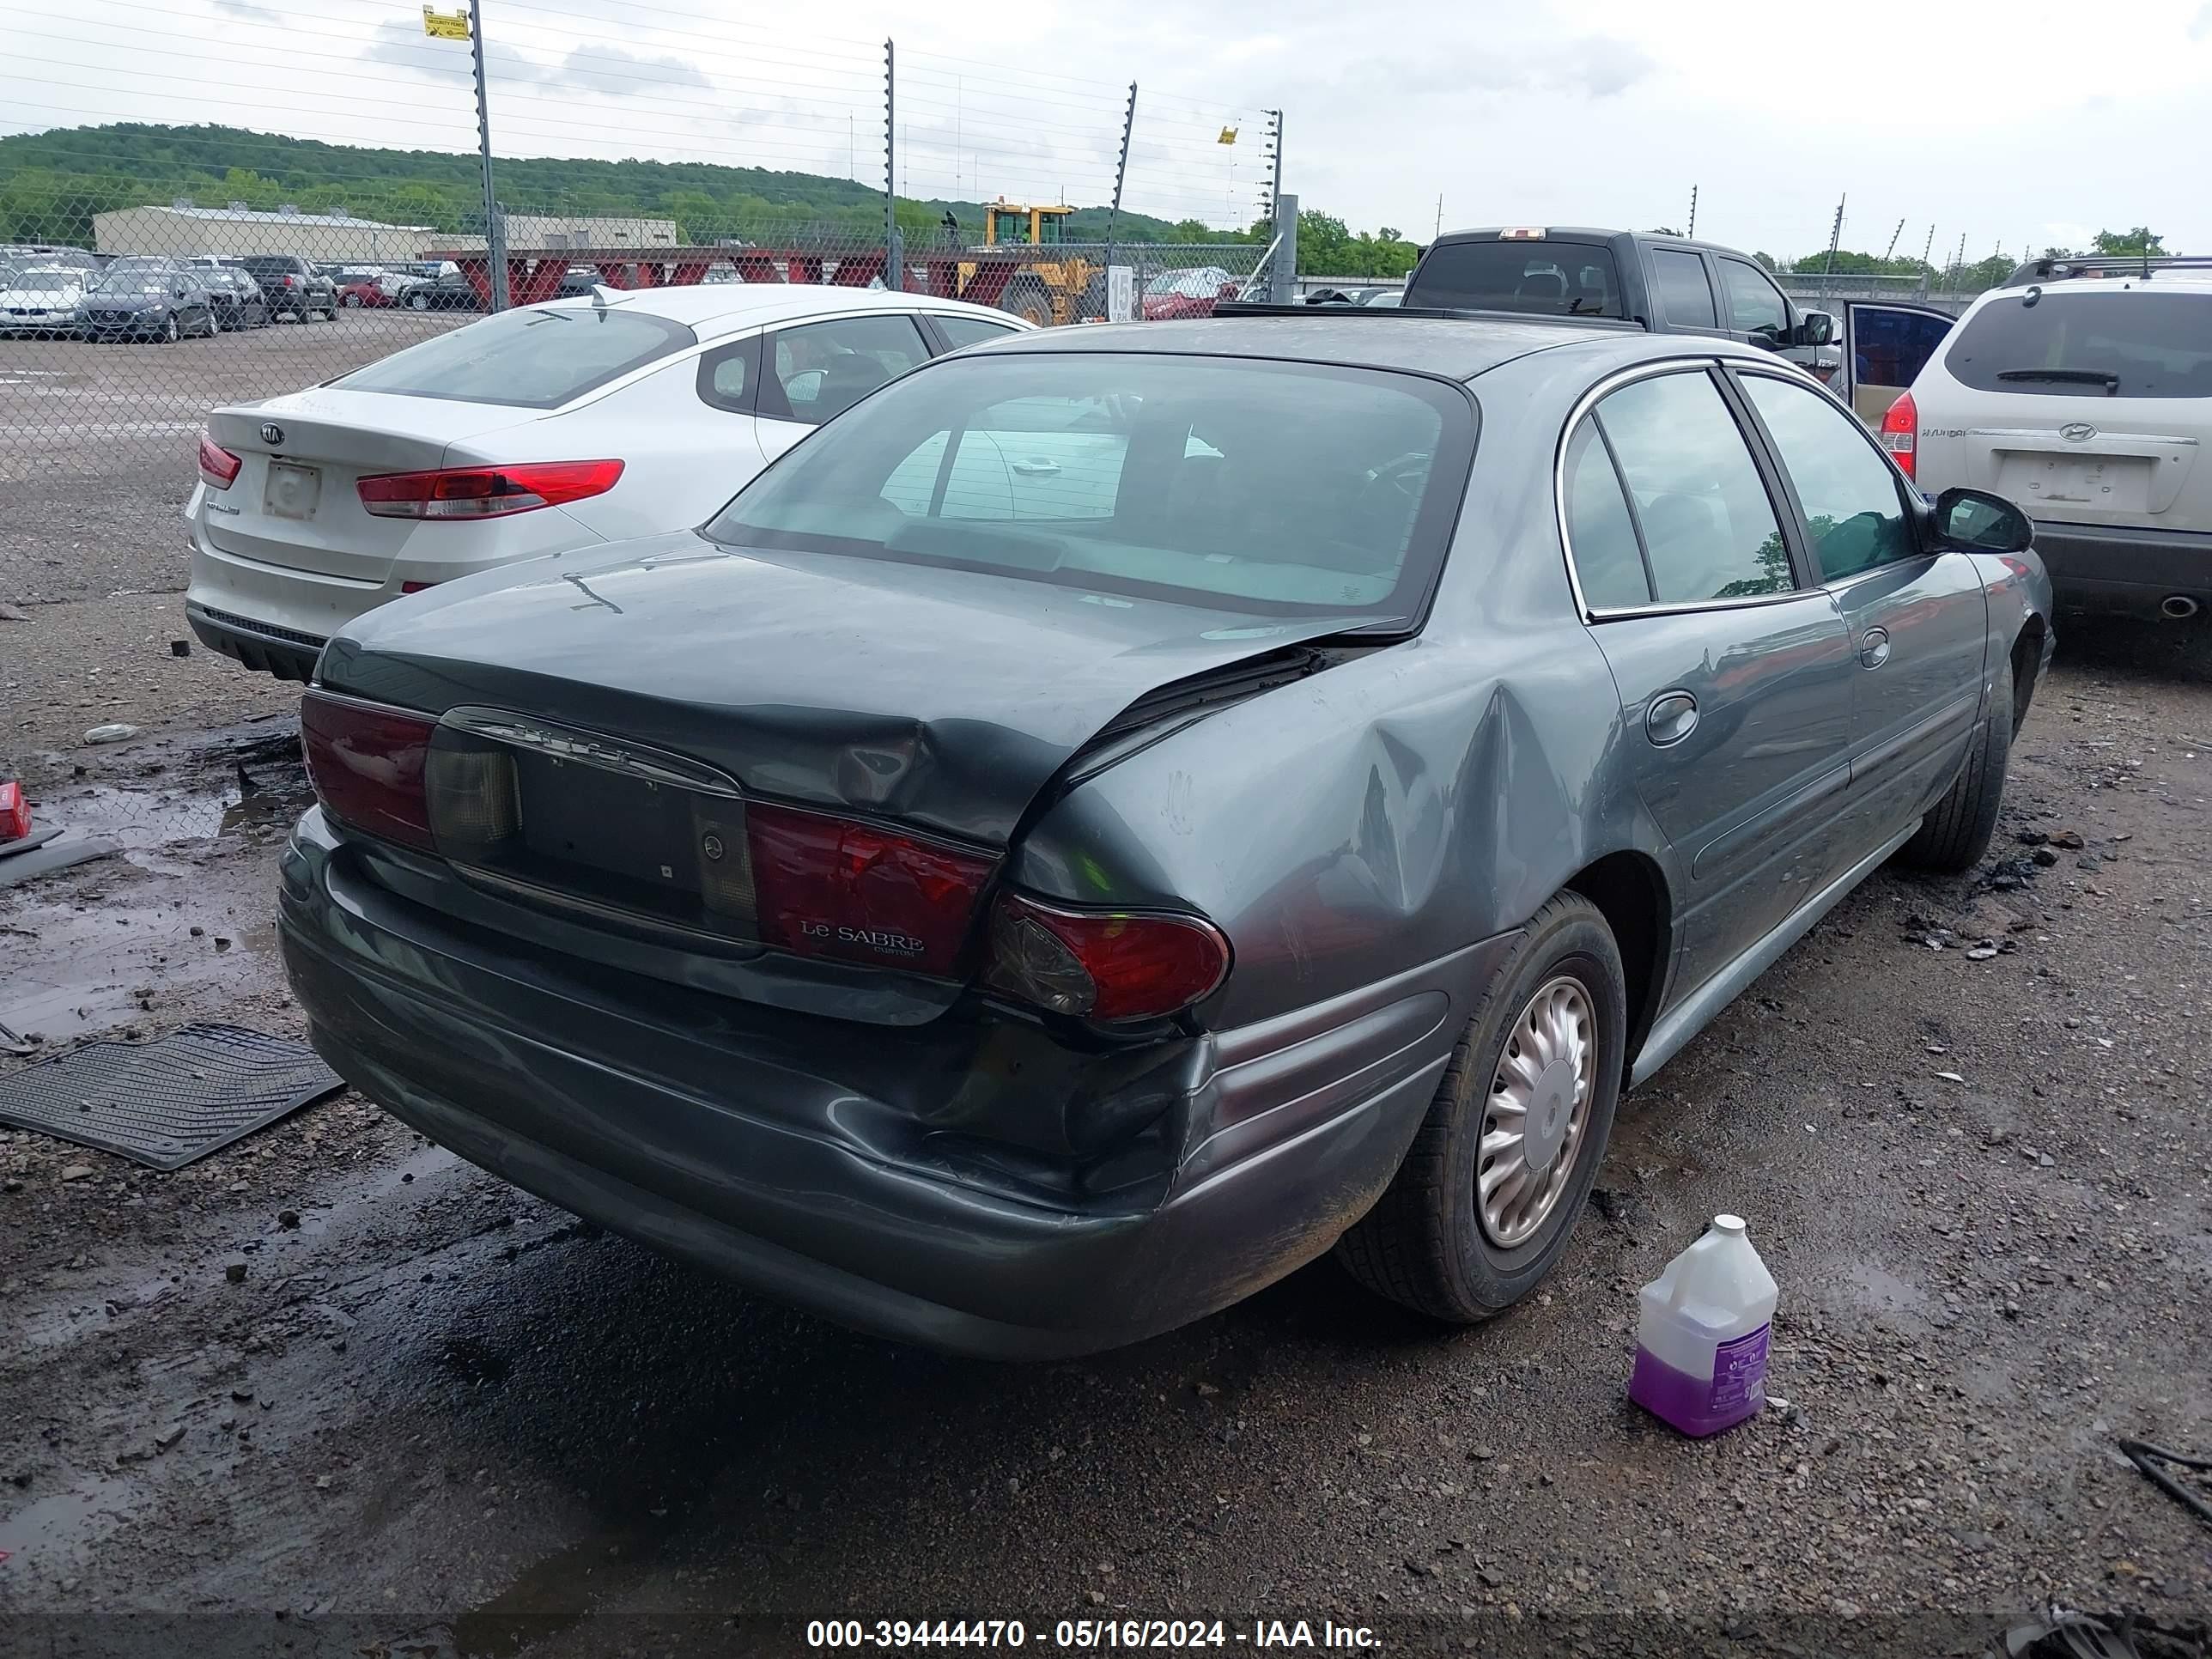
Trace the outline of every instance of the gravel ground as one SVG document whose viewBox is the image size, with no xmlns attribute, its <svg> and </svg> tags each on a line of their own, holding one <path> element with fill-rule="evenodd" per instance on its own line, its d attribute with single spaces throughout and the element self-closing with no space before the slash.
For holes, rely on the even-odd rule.
<svg viewBox="0 0 2212 1659">
<path fill-rule="evenodd" d="M 2008 1619 L 2056 1602 L 2137 1613 L 2172 1632 L 2212 1609 L 2212 1534 L 2121 1458 L 2118 1435 L 2212 1449 L 2212 653 L 2203 634 L 2071 629 L 2016 751 L 2001 833 L 1974 877 L 1946 883 L 1885 873 L 1866 884 L 1651 1083 L 1625 1101 L 1594 1207 L 1546 1291 L 1487 1328 L 1442 1333 L 1362 1295 L 1323 1261 L 1237 1308 L 1142 1346 L 1073 1364 L 994 1368 L 848 1335 L 594 1232 L 448 1157 L 350 1095 L 339 1095 L 187 1170 L 161 1176 L 52 1139 L 0 1130 L 0 1605 L 31 1651 L 532 1655 L 797 1650 L 815 1619 L 1017 1618 L 1048 1646 L 1056 1620 L 1204 1615 L 1258 1646 L 1256 1620 L 1365 1627 L 1392 1646 L 1503 1653 L 1978 1653 Z M 268 924 L 275 848 L 301 803 L 284 745 L 295 692 L 199 650 L 168 654 L 183 634 L 173 538 L 118 544 L 94 595 L 26 586 L 0 563 L 7 744 L 49 820 L 111 835 L 124 854 L 0 894 L 0 1017 L 52 1048 L 197 1018 L 297 1033 Z M 1662 1430 L 1624 1400 L 1636 1288 L 1716 1211 L 1744 1212 L 1782 1290 L 1770 1384 L 1790 1407 L 1705 1443 Z M 2143 1639 L 2145 1653 L 2197 1653 L 2204 1631 Z M 142 726 L 134 742 L 88 749 L 97 720 Z"/>
</svg>

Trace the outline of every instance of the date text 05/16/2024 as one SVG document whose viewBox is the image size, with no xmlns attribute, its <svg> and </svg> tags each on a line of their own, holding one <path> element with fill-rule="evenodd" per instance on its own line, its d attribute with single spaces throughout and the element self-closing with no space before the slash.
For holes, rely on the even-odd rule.
<svg viewBox="0 0 2212 1659">
<path fill-rule="evenodd" d="M 1241 1625 L 1220 1620 L 1153 1620 L 1132 1618 L 1059 1620 L 1052 1627 L 1048 1641 L 1042 1627 L 1036 1633 L 1036 1646 L 1066 1650 L 1194 1650 L 1242 1647 L 1260 1650 L 1376 1650 L 1383 1644 L 1370 1627 L 1302 1620 L 1255 1620 Z M 1024 1622 L 1012 1620 L 811 1620 L 806 1627 L 806 1644 L 813 1649 L 898 1649 L 947 1647 L 1024 1648 L 1031 1636 Z"/>
</svg>

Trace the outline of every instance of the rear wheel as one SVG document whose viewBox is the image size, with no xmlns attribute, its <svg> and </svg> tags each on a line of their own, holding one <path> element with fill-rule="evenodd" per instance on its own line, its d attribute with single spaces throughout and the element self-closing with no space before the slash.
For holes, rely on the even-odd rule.
<svg viewBox="0 0 2212 1659">
<path fill-rule="evenodd" d="M 430 302 L 427 295 L 418 294 L 409 296 L 406 303 L 410 308 L 418 312 L 427 312 L 430 307 Z"/>
<path fill-rule="evenodd" d="M 1389 1189 L 1340 1243 L 1339 1255 L 1353 1276 L 1375 1292 L 1438 1319 L 1468 1324 L 1496 1316 L 1534 1288 L 1563 1252 L 1601 1162 L 1621 1087 L 1627 1022 L 1625 977 L 1617 945 L 1600 911 L 1579 894 L 1564 893 L 1544 905 L 1498 969 L 1462 1036 L 1419 1131 Z"/>
<path fill-rule="evenodd" d="M 180 338 L 180 331 L 176 317 L 172 313 L 166 317 L 158 332 L 159 342 L 165 344 L 173 344 Z"/>
<path fill-rule="evenodd" d="M 1897 855 L 1902 862 L 1938 872 L 1959 873 L 1972 868 L 1984 855 L 1992 841 L 2008 771 L 2010 740 L 2016 716 L 2012 665 L 2008 659 L 1989 696 L 1984 720 L 1971 738 L 1964 766 L 1948 790 L 1924 817 L 1919 830 Z"/>
<path fill-rule="evenodd" d="M 343 296 L 341 302 L 344 307 L 350 308 L 358 308 L 363 304 L 359 295 L 349 292 Z"/>
</svg>

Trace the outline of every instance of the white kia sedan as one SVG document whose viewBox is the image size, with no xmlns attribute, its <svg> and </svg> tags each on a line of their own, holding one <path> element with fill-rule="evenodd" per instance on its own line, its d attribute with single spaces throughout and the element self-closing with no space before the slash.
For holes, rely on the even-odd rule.
<svg viewBox="0 0 2212 1659">
<path fill-rule="evenodd" d="M 495 565 L 701 523 L 806 431 L 933 356 L 1030 326 L 1005 313 L 968 303 L 880 290 L 765 283 L 674 287 L 555 301 L 488 317 L 307 391 L 213 411 L 199 447 L 199 481 L 185 509 L 192 544 L 187 620 L 202 641 L 254 669 L 305 681 L 326 637 L 357 615 L 402 595 Z"/>
</svg>

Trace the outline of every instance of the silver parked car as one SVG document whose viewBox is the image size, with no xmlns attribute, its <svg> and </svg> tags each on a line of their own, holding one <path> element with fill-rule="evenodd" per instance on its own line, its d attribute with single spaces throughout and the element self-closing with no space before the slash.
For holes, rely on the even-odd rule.
<svg viewBox="0 0 2212 1659">
<path fill-rule="evenodd" d="M 301 719 L 318 797 L 282 862 L 282 949 L 316 1047 L 349 1083 L 463 1157 L 608 1226 L 862 1328 L 981 1354 L 1067 1354 L 1138 1339 L 1217 1310 L 1333 1248 L 1375 1290 L 1446 1321 L 1480 1320 L 1525 1296 L 1559 1257 L 1599 1166 L 1621 1088 L 1649 1075 L 1885 859 L 1960 870 L 1990 843 L 2011 741 L 2051 648 L 2050 591 L 2018 509 L 1972 489 L 1925 502 L 1847 410 L 1761 348 L 1590 323 L 1465 320 L 1317 307 L 1267 315 L 1025 334 L 938 360 L 867 396 L 779 459 L 703 527 L 467 576 L 356 618 L 324 648 Z"/>
</svg>

